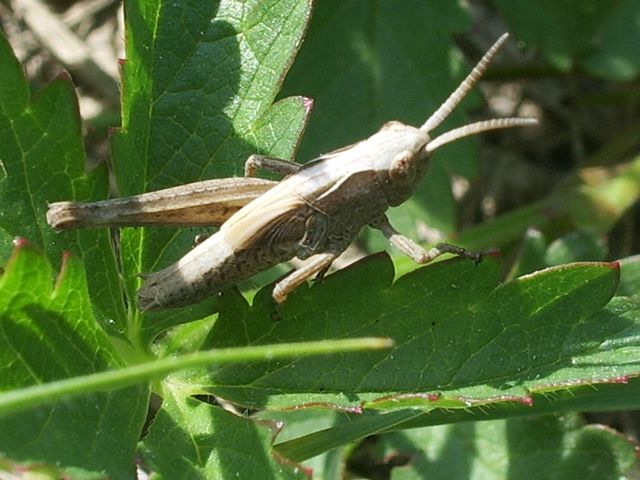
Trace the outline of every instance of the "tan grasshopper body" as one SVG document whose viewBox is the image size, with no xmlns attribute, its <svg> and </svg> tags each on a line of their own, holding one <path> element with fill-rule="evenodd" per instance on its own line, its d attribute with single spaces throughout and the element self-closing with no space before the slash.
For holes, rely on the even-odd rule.
<svg viewBox="0 0 640 480">
<path fill-rule="evenodd" d="M 323 275 L 336 257 L 341 254 L 365 225 L 381 230 L 391 243 L 419 263 L 426 263 L 446 252 L 476 257 L 455 246 L 442 244 L 427 251 L 393 229 L 384 213 L 389 207 L 399 205 L 411 197 L 428 167 L 431 154 L 442 145 L 466 136 L 489 130 L 536 124 L 534 119 L 514 118 L 496 119 L 479 122 L 452 130 L 432 139 L 429 133 L 442 122 L 474 85 L 508 35 L 504 34 L 491 48 L 462 83 L 420 128 L 389 121 L 375 134 L 363 141 L 325 155 L 302 166 L 291 162 L 254 156 L 248 160 L 245 169 L 248 176 L 258 167 L 289 173 L 283 180 L 249 202 L 226 220 L 218 232 L 194 248 L 174 264 L 148 276 L 138 294 L 139 309 L 155 310 L 192 304 L 228 288 L 269 267 L 296 257 L 305 261 L 304 265 L 276 284 L 272 295 L 277 302 L 282 302 L 290 292 L 310 277 Z"/>
<path fill-rule="evenodd" d="M 139 293 L 139 305 L 144 311 L 188 304 L 225 289 L 265 269 L 294 257 L 304 260 L 310 257 L 311 275 L 327 269 L 331 263 L 351 242 L 363 226 L 375 221 L 391 206 L 400 204 L 411 196 L 427 161 L 405 163 L 403 155 L 427 157 L 424 148 L 429 136 L 418 129 L 391 121 L 372 137 L 345 150 L 324 156 L 304 166 L 230 217 L 215 234 L 189 252 L 176 263 L 158 272 L 149 275 Z M 287 295 L 277 286 L 273 293 L 277 301 L 282 302 Z M 380 158 L 395 158 L 399 152 L 403 154 L 392 167 Z M 304 268 L 287 278 L 305 280 L 308 275 L 296 277 Z"/>
</svg>

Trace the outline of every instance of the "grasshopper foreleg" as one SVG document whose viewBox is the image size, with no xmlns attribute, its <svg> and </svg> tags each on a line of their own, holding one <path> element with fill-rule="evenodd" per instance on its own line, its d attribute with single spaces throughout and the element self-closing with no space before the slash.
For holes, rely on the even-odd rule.
<svg viewBox="0 0 640 480">
<path fill-rule="evenodd" d="M 275 285 L 273 292 L 273 297 L 277 303 L 283 303 L 290 293 L 307 280 L 315 275 L 319 275 L 324 274 L 338 255 L 331 253 L 321 253 L 313 256 L 300 268 L 293 272 Z"/>
<path fill-rule="evenodd" d="M 446 243 L 440 243 L 429 250 L 426 250 L 407 237 L 395 230 L 385 215 L 377 219 L 369 225 L 380 230 L 383 234 L 393 245 L 415 261 L 416 263 L 423 264 L 429 263 L 438 257 L 446 253 L 450 253 L 479 262 L 483 256 L 480 253 L 470 252 L 461 247 Z"/>
<path fill-rule="evenodd" d="M 257 170 L 262 169 L 285 175 L 294 174 L 303 166 L 291 161 L 257 154 L 253 154 L 245 161 L 245 172 L 244 170 L 245 177 L 254 177 Z"/>
</svg>

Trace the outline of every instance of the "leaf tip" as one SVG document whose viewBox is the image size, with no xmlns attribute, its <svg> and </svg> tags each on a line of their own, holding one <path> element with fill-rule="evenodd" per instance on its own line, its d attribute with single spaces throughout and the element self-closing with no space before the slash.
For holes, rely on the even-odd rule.
<svg viewBox="0 0 640 480">
<path fill-rule="evenodd" d="M 501 251 L 498 249 L 492 249 L 482 253 L 482 256 L 490 258 L 494 260 L 500 261 L 502 258 Z"/>
<path fill-rule="evenodd" d="M 54 290 L 58 290 L 68 276 L 69 274 L 69 270 L 73 268 L 72 263 L 75 259 L 75 255 L 69 251 L 64 250 L 62 254 L 62 260 L 61 264 L 60 271 L 56 279 Z"/>
<path fill-rule="evenodd" d="M 62 266 L 64 269 L 65 264 L 74 256 L 72 252 L 65 250 L 62 255 Z"/>
<path fill-rule="evenodd" d="M 16 251 L 19 250 L 30 247 L 31 246 L 31 242 L 30 241 L 23 237 L 16 237 L 13 241 L 14 250 Z"/>
<path fill-rule="evenodd" d="M 312 110 L 314 105 L 314 101 L 312 98 L 308 97 L 301 97 L 303 107 L 305 110 L 307 114 Z"/>
<path fill-rule="evenodd" d="M 62 70 L 55 78 L 56 81 L 60 81 L 63 82 L 68 83 L 75 87 L 72 77 L 67 70 Z"/>
<path fill-rule="evenodd" d="M 13 246 L 14 248 L 12 253 L 12 257 L 16 256 L 23 251 L 33 252 L 37 254 L 41 255 L 42 253 L 38 246 L 31 241 L 24 237 L 15 237 L 13 241 Z"/>
</svg>

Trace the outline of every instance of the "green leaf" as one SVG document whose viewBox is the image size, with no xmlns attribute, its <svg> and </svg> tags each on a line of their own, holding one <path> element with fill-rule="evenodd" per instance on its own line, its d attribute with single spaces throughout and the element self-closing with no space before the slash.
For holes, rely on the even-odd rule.
<svg viewBox="0 0 640 480">
<path fill-rule="evenodd" d="M 391 469 L 391 480 L 415 479 L 417 475 L 435 479 L 456 478 L 491 480 L 536 478 L 543 479 L 623 479 L 637 463 L 635 444 L 607 427 L 595 425 L 583 425 L 576 415 L 565 417 L 543 417 L 484 422 L 468 423 L 391 433 L 382 437 L 371 460 L 382 469 L 386 467 Z M 394 467 L 394 460 L 401 465 Z"/>
<path fill-rule="evenodd" d="M 621 310 L 598 314 L 612 296 L 617 285 L 619 270 L 610 264 L 577 264 L 548 269 L 499 286 L 500 265 L 490 257 L 476 266 L 473 262 L 454 259 L 418 269 L 390 285 L 394 273 L 387 256 L 376 256 L 340 272 L 315 285 L 311 291 L 297 290 L 281 308 L 274 310 L 265 287 L 243 315 L 222 313 L 212 329 L 208 347 L 225 347 L 287 341 L 366 336 L 388 336 L 396 340 L 396 348 L 384 354 L 371 353 L 316 361 L 275 362 L 240 368 L 224 366 L 211 374 L 210 392 L 252 406 L 283 407 L 321 402 L 342 408 L 367 407 L 385 410 L 408 407 L 461 407 L 510 399 L 529 404 L 530 392 L 559 389 L 583 383 L 597 383 L 638 372 L 638 366 L 625 360 L 637 343 L 633 328 L 637 319 L 637 306 L 631 303 Z M 237 312 L 239 299 L 228 294 L 229 310 Z M 623 331 L 628 345 L 612 340 Z"/>
<path fill-rule="evenodd" d="M 122 130 L 114 139 L 113 146 L 115 173 L 120 195 L 128 195 L 207 178 L 241 175 L 246 157 L 257 152 L 285 158 L 292 157 L 309 111 L 310 103 L 302 97 L 288 98 L 273 104 L 286 70 L 292 62 L 310 14 L 310 0 L 201 2 L 197 0 L 183 2 L 130 2 L 126 4 L 127 32 L 127 59 L 123 69 L 123 109 Z M 137 230 L 125 229 L 121 236 L 123 261 L 132 300 L 139 281 L 135 274 L 156 270 L 178 259 L 190 248 L 195 232 L 155 229 Z"/>
<path fill-rule="evenodd" d="M 141 446 L 142 455 L 160 478 L 226 477 L 230 474 L 296 478 L 295 466 L 279 464 L 271 449 L 271 430 L 188 397 L 204 389 L 244 404 L 278 408 L 316 405 L 330 408 L 313 418 L 305 408 L 295 412 L 330 429 L 297 439 L 321 425 L 301 427 L 276 451 L 298 460 L 367 435 L 431 424 L 551 412 L 636 407 L 640 382 L 628 379 L 638 373 L 638 299 L 610 298 L 617 285 L 617 270 L 610 264 L 571 265 L 539 272 L 499 285 L 501 266 L 490 257 L 478 266 L 459 259 L 423 268 L 392 283 L 394 272 L 386 256 L 378 256 L 295 292 L 284 306 L 273 307 L 268 287 L 257 294 L 252 308 L 232 290 L 220 299 L 221 316 L 186 325 L 150 347 L 150 338 L 174 325 L 207 316 L 218 301 L 147 318 L 139 325 L 134 299 L 137 272 L 156 270 L 185 254 L 195 231 L 123 230 L 122 266 L 132 309 L 126 318 L 107 232 L 52 235 L 42 220 L 47 200 L 104 198 L 107 194 L 105 171 L 84 175 L 77 109 L 69 81 L 61 77 L 32 101 L 17 62 L 4 42 L 0 47 L 0 192 L 4 208 L 0 216 L 0 251 L 8 252 L 14 234 L 28 235 L 56 263 L 64 245 L 86 261 L 93 307 L 78 259 L 66 258 L 58 285 L 52 288 L 53 272 L 43 257 L 21 244 L 0 283 L 0 450 L 21 462 L 75 466 L 85 474 L 132 478 L 133 445 L 139 436 L 149 387 L 114 389 L 157 379 L 178 369 L 191 368 L 154 383 L 166 399 Z M 299 96 L 272 103 L 303 35 L 311 6 L 309 0 L 197 2 L 127 2 L 127 60 L 123 67 L 123 128 L 113 141 L 115 172 L 120 196 L 199 179 L 240 174 L 246 155 L 257 152 L 292 157 L 311 104 Z M 318 117 L 301 157 L 349 143 L 375 131 L 384 120 L 397 119 L 419 124 L 447 95 L 467 70 L 451 46 L 451 34 L 467 27 L 468 19 L 458 2 L 401 2 L 372 5 L 327 0 L 319 3 L 307 46 L 285 92 L 315 96 Z M 499 235 L 518 238 L 536 215 L 544 221 L 557 212 L 604 232 L 636 200 L 638 164 L 600 188 L 586 188 L 534 205 Z M 461 144 L 439 153 L 417 201 L 393 213 L 397 227 L 410 234 L 415 217 L 451 232 L 454 227 L 449 172 L 474 174 L 471 146 Z M 283 356 L 355 347 L 343 338 L 388 334 L 399 342 L 393 351 L 287 360 Z M 610 436 L 590 437 L 591 444 L 564 424 L 558 428 L 568 440 L 606 452 L 616 468 L 629 458 L 626 443 L 615 453 Z M 573 241 L 556 243 L 552 262 L 579 258 Z M 103 323 L 114 320 L 113 333 L 126 332 L 131 344 L 109 338 L 95 322 L 92 309 Z M 566 465 L 587 465 L 581 453 L 559 448 Z M 590 42 L 585 35 L 558 57 L 561 63 Z M 325 457 L 328 476 L 340 469 L 340 450 Z M 623 292 L 637 293 L 631 274 Z M 615 470 L 593 462 L 600 476 Z M 531 446 L 514 457 L 524 465 Z M 542 445 L 544 431 L 530 435 Z M 22 413 L 29 401 L 41 405 Z M 314 345 L 296 344 L 305 340 L 322 340 Z M 150 348 L 161 358 L 149 360 Z M 465 122 L 456 116 L 449 126 Z"/>
<path fill-rule="evenodd" d="M 107 188 L 106 172 L 101 170 L 92 175 L 84 175 L 84 157 L 77 101 L 73 86 L 66 74 L 62 74 L 45 88 L 32 100 L 20 67 L 6 40 L 0 35 L 0 112 L 0 245 L 0 261 L 4 264 L 10 252 L 10 239 L 19 236 L 30 239 L 45 251 L 47 258 L 54 264 L 59 264 L 64 248 L 82 257 L 90 273 L 88 279 L 94 307 L 100 321 L 114 331 L 121 330 L 124 319 L 122 299 L 114 258 L 107 231 L 93 231 L 56 233 L 45 222 L 45 213 L 49 202 L 68 199 L 88 200 L 106 197 Z"/>
<path fill-rule="evenodd" d="M 419 126 L 447 98 L 477 59 L 464 63 L 458 51 L 453 48 L 452 36 L 467 29 L 470 22 L 467 11 L 456 2 L 441 0 L 426 2 L 419 0 L 407 0 L 400 2 L 346 2 L 339 0 L 324 0 L 316 4 L 312 21 L 303 46 L 285 81 L 283 95 L 300 94 L 309 95 L 314 101 L 314 110 L 300 147 L 299 161 L 305 162 L 331 150 L 346 146 L 372 135 L 387 121 L 396 120 Z M 406 234 L 415 237 L 415 219 L 419 218 L 434 228 L 450 233 L 456 229 L 455 208 L 450 183 L 450 172 L 470 177 L 477 173 L 476 156 L 470 140 L 449 145 L 436 155 L 433 165 L 414 198 L 392 214 L 393 225 Z M 440 131 L 466 123 L 462 107 L 452 114 Z"/>
<path fill-rule="evenodd" d="M 572 412 L 591 411 L 634 410 L 638 408 L 638 396 L 640 392 L 640 382 L 636 377 L 628 381 L 622 379 L 599 385 L 596 389 L 591 385 L 562 390 L 552 393 L 544 392 L 533 395 L 533 407 L 515 403 L 506 402 L 493 404 L 491 408 L 458 410 L 436 409 L 420 415 L 417 409 L 406 409 L 383 414 L 367 410 L 358 415 L 352 415 L 336 426 L 279 443 L 274 447 L 282 454 L 295 461 L 303 461 L 336 447 L 371 435 L 418 428 L 456 423 L 474 423 L 481 425 L 488 420 L 519 417 L 530 418 L 534 415 L 543 415 L 551 413 L 567 414 Z M 285 411 L 271 416 L 273 421 L 286 421 L 287 415 Z"/>
<path fill-rule="evenodd" d="M 123 363 L 115 351 L 108 337 L 94 319 L 88 295 L 84 271 L 80 261 L 68 255 L 54 289 L 52 282 L 53 273 L 46 259 L 22 240 L 18 245 L 0 282 L 0 401 L 13 390 L 121 367 Z M 135 471 L 131 460 L 146 413 L 148 390 L 144 385 L 110 392 L 97 392 L 91 395 L 68 399 L 0 418 L 0 452 L 16 460 L 48 463 L 107 473 L 115 478 L 131 478 Z"/>
<path fill-rule="evenodd" d="M 282 479 L 307 478 L 305 470 L 296 465 L 274 456 L 271 447 L 272 440 L 277 431 L 274 423 L 260 423 L 234 415 L 222 409 L 191 398 L 174 397 L 171 392 L 165 390 L 162 408 L 156 417 L 142 446 L 142 455 L 145 463 L 153 469 L 155 479 L 200 479 L 259 478 Z"/>
<path fill-rule="evenodd" d="M 637 299 L 616 298 L 601 312 L 585 325 L 579 341 L 588 345 L 588 337 L 596 338 L 589 349 L 597 353 L 574 356 L 572 364 L 585 367 L 587 381 L 581 386 L 580 381 L 563 389 L 550 377 L 548 386 L 531 390 L 526 402 L 518 401 L 494 402 L 490 408 L 434 409 L 422 414 L 415 408 L 394 411 L 380 415 L 376 411 L 365 410 L 362 414 L 350 416 L 349 423 L 324 430 L 278 444 L 276 448 L 284 455 L 293 460 L 302 461 L 343 444 L 371 435 L 391 431 L 462 422 L 472 422 L 537 415 L 583 411 L 637 410 L 640 391 L 640 380 L 624 375 L 625 367 L 635 368 L 637 364 L 637 347 L 632 346 L 638 343 L 638 312 L 640 304 Z M 594 388 L 593 382 L 602 381 L 593 376 L 597 368 L 603 365 L 623 374 L 605 380 Z M 425 399 L 426 395 L 415 395 L 416 400 Z M 557 373 L 567 373 L 567 368 L 560 368 Z"/>
</svg>

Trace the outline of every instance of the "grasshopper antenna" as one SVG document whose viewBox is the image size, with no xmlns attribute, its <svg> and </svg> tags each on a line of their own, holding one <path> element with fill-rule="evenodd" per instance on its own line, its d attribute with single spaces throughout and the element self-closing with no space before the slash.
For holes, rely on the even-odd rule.
<svg viewBox="0 0 640 480">
<path fill-rule="evenodd" d="M 494 43 L 464 80 L 439 108 L 434 112 L 419 129 L 428 133 L 440 125 L 469 92 L 474 86 L 485 71 L 499 49 L 508 38 L 509 34 L 505 33 Z"/>
<path fill-rule="evenodd" d="M 473 123 L 456 128 L 438 136 L 426 145 L 425 150 L 427 154 L 430 154 L 440 147 L 446 144 L 462 138 L 487 131 L 508 128 L 524 126 L 530 126 L 537 125 L 538 121 L 534 118 L 511 117 L 507 118 L 499 118 L 481 121 Z"/>
<path fill-rule="evenodd" d="M 509 34 L 505 33 L 494 43 L 464 80 L 439 108 L 438 108 L 419 129 L 428 133 L 440 125 L 476 84 L 485 71 L 499 49 L 508 38 Z M 430 154 L 443 145 L 465 137 L 491 130 L 535 125 L 539 122 L 533 118 L 525 118 L 513 117 L 481 121 L 460 127 L 447 132 L 433 139 L 425 148 L 426 152 Z"/>
</svg>

